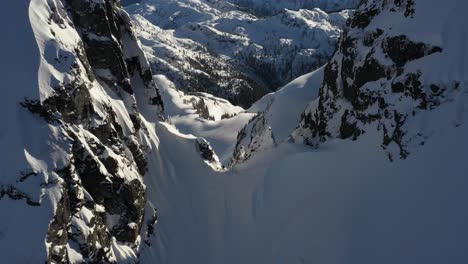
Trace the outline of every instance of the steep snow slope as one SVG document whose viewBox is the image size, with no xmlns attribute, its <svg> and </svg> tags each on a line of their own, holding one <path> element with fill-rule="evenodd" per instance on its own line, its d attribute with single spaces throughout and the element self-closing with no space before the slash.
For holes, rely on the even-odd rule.
<svg viewBox="0 0 468 264">
<path fill-rule="evenodd" d="M 247 107 L 266 93 L 273 91 L 290 81 L 321 66 L 331 57 L 342 28 L 351 12 L 347 10 L 337 13 L 328 14 L 318 9 L 284 10 L 271 17 L 259 18 L 223 1 L 210 1 L 180 0 L 176 1 L 152 0 L 139 5 L 133 5 L 127 8 L 134 18 L 138 34 L 152 63 L 154 72 L 166 75 L 180 90 L 206 92 L 228 99 L 235 104 Z"/>
<path fill-rule="evenodd" d="M 316 150 L 304 145 L 285 142 L 258 153 L 248 160 L 223 173 L 215 173 L 190 157 L 195 154 L 190 140 L 177 138 L 170 129 L 159 129 L 160 149 L 169 170 L 157 178 L 159 219 L 151 249 L 145 247 L 141 254 L 141 263 L 187 263 L 404 263 L 465 263 L 468 259 L 466 252 L 468 229 L 464 223 L 468 220 L 468 215 L 462 209 L 468 198 L 466 190 L 468 186 L 466 158 L 468 154 L 468 144 L 464 135 L 468 132 L 466 109 L 463 116 L 464 125 L 458 127 L 446 126 L 424 147 L 424 151 L 416 153 L 405 160 L 390 162 L 384 150 L 374 147 L 380 139 L 377 133 L 370 131 L 357 141 L 330 140 Z M 453 112 L 453 105 L 435 110 L 442 119 Z"/>
<path fill-rule="evenodd" d="M 165 247 L 161 262 L 172 263 L 196 262 L 211 263 L 462 263 L 468 261 L 467 246 L 468 227 L 464 224 L 468 219 L 468 214 L 461 209 L 468 200 L 466 189 L 468 185 L 466 158 L 468 154 L 468 143 L 466 136 L 468 129 L 466 78 L 463 72 L 467 53 L 461 45 L 466 40 L 466 21 L 459 16 L 443 16 L 449 14 L 456 15 L 466 9 L 465 1 L 449 0 L 441 7 L 436 1 L 369 1 L 364 3 L 354 21 L 365 28 L 368 22 L 390 27 L 399 34 L 403 32 L 412 37 L 416 35 L 444 43 L 442 51 L 422 59 L 411 57 L 415 66 L 407 66 L 405 70 L 430 68 L 435 81 L 460 84 L 456 90 L 447 90 L 449 99 L 432 108 L 415 110 L 415 116 L 423 115 L 428 118 L 425 123 L 431 132 L 424 145 L 419 147 L 404 159 L 388 159 L 388 149 L 381 148 L 382 132 L 378 121 L 369 122 L 360 128 L 364 132 L 351 141 L 329 136 L 315 148 L 284 141 L 274 147 L 265 148 L 223 174 L 197 173 L 175 175 L 174 188 L 164 191 L 172 197 L 169 208 L 180 208 L 179 214 L 174 210 L 160 219 Z M 323 72 L 324 81 L 318 98 L 311 103 L 303 117 L 305 123 L 309 112 L 319 111 L 329 99 L 336 104 L 330 109 L 355 107 L 352 101 L 333 100 L 333 91 L 328 92 L 327 85 L 336 80 L 331 70 L 349 63 L 362 66 L 364 60 L 373 56 L 357 55 L 347 61 L 342 54 L 348 50 L 343 45 L 332 62 Z M 369 43 L 377 55 L 382 44 L 369 34 L 357 35 L 354 43 Z M 406 104 L 397 104 L 394 109 L 400 111 L 413 111 L 420 103 L 403 100 Z M 271 94 L 254 106 L 251 110 L 265 110 Z M 435 56 L 442 61 L 453 59 L 456 66 L 431 63 Z M 386 89 L 386 79 L 382 79 L 371 91 L 381 91 Z M 386 15 L 399 17 L 392 20 L 380 15 L 373 17 L 382 6 Z M 297 138 L 309 136 L 302 127 L 294 134 Z M 420 132 L 418 125 L 407 127 L 407 134 Z M 404 13 L 414 8 L 414 20 L 406 19 Z M 406 41 L 400 51 L 404 55 L 412 44 Z M 319 71 L 305 78 L 312 80 L 322 78 Z M 338 133 L 335 126 L 326 126 L 332 136 Z M 393 94 L 386 92 L 384 99 L 392 99 Z M 184 252 L 176 252 L 177 245 L 182 245 Z M 446 18 L 441 20 L 430 19 L 437 15 Z M 348 81 L 352 83 L 358 79 L 353 75 Z M 456 30 L 441 29 L 441 24 Z M 308 129 L 322 129 L 309 124 Z M 142 262 L 150 261 L 144 254 Z M 405 89 L 415 88 L 408 83 Z M 367 49 L 361 48 L 355 51 L 362 52 Z M 438 28 L 445 33 L 438 35 Z M 450 33 L 457 32 L 457 39 Z M 401 23 L 398 27 L 390 22 Z M 346 34 L 341 43 L 346 43 Z M 167 234 L 173 234 L 177 239 L 172 238 Z"/>
<path fill-rule="evenodd" d="M 15 182 L 19 173 L 18 169 L 24 168 L 28 162 L 25 157 L 32 157 L 28 153 L 43 154 L 51 151 L 45 143 L 48 136 L 49 129 L 27 113 L 27 112 L 16 103 L 26 96 L 39 96 L 37 77 L 37 70 L 39 66 L 39 53 L 28 17 L 29 7 L 29 1 L 16 1 L 9 4 L 9 11 L 0 16 L 0 20 L 3 25 L 15 25 L 15 27 L 2 27 L 2 40 L 0 54 L 2 61 L 0 65 L 0 71 L 1 85 L 3 94 L 0 98 L 0 116 L 3 123 L 0 127 L 1 166 L 0 173 L 0 209 L 2 216 L 0 222 L 0 244 L 2 261 L 8 260 L 26 263 L 39 259 L 45 260 L 47 256 L 46 246 L 44 240 L 47 233 L 49 220 L 54 216 L 53 205 L 54 197 L 58 192 L 57 188 L 43 188 L 43 190 L 34 190 L 34 199 L 38 200 L 42 192 L 50 195 L 52 199 L 43 199 L 43 208 L 29 206 L 27 198 L 21 199 L 20 195 L 17 201 L 5 198 L 5 184 Z M 41 162 L 36 162 L 31 158 L 34 166 L 41 167 Z M 31 225 L 30 220 L 34 219 L 35 223 Z"/>
</svg>

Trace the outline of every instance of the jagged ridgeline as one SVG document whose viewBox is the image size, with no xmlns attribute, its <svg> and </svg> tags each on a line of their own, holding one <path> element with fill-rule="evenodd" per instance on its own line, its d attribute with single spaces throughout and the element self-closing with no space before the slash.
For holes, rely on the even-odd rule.
<svg viewBox="0 0 468 264">
<path fill-rule="evenodd" d="M 424 24 L 436 15 L 435 9 L 426 9 L 421 2 L 410 0 L 396 0 L 392 1 L 372 0 L 361 3 L 353 18 L 349 20 L 339 43 L 337 51 L 325 69 L 323 86 L 320 90 L 319 106 L 311 105 L 304 114 L 298 133 L 304 137 L 306 144 L 316 145 L 331 138 L 357 139 L 366 132 L 377 130 L 382 135 L 381 147 L 386 150 L 391 159 L 408 157 L 414 148 L 425 144 L 438 121 L 425 125 L 428 116 L 446 102 L 452 102 L 463 93 L 463 75 L 448 70 L 460 61 L 454 54 L 463 54 L 463 47 L 451 45 L 451 40 L 456 38 L 448 34 L 441 37 L 451 49 L 444 50 L 441 40 L 426 37 L 438 28 L 442 22 L 434 22 L 433 27 Z M 449 25 L 458 31 L 460 26 L 460 21 L 450 21 Z M 444 27 L 447 34 L 454 31 Z"/>
<path fill-rule="evenodd" d="M 55 210 L 46 235 L 46 241 L 49 263 L 67 263 L 72 259 L 77 262 L 96 263 L 112 263 L 122 258 L 128 261 L 132 259 L 136 262 L 140 244 L 155 221 L 155 215 L 151 212 L 146 212 L 151 218 L 145 221 L 146 189 L 143 178 L 147 170 L 146 153 L 152 140 L 143 119 L 157 122 L 162 116 L 163 104 L 148 64 L 132 31 L 129 15 L 123 11 L 119 0 L 37 0 L 32 11 L 33 28 L 41 51 L 42 59 L 39 79 L 46 80 L 49 86 L 41 85 L 41 99 L 27 98 L 20 104 L 42 120 L 61 141 L 52 143 L 60 146 L 60 153 L 66 161 L 63 166 L 44 170 L 30 169 L 23 171 L 21 180 L 15 185 L 2 186 L 1 196 L 7 195 L 15 199 L 25 198 L 31 206 L 41 206 L 45 188 L 54 188 L 58 194 L 54 206 Z M 34 186 L 33 178 L 43 179 L 40 185 Z M 40 196 L 27 190 L 33 188 L 41 191 Z"/>
</svg>

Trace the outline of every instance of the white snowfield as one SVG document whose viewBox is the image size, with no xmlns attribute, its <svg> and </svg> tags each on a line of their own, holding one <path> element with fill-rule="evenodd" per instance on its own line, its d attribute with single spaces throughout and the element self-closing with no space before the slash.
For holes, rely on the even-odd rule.
<svg viewBox="0 0 468 264">
<path fill-rule="evenodd" d="M 431 135 L 425 144 L 406 159 L 390 162 L 384 150 L 380 148 L 381 136 L 375 127 L 357 140 L 330 140 L 316 149 L 286 140 L 297 127 L 302 111 L 308 107 L 317 107 L 317 96 L 323 77 L 323 68 L 299 78 L 274 94 L 269 94 L 245 111 L 209 94 L 189 95 L 175 90 L 165 76 L 155 76 L 163 97 L 170 123 L 160 122 L 148 111 L 141 109 L 143 124 L 146 130 L 148 170 L 143 180 L 147 187 L 147 209 L 158 208 L 158 221 L 149 243 L 140 243 L 139 264 L 159 263 L 170 264 L 192 263 L 215 264 L 262 263 L 295 264 L 311 263 L 326 264 L 413 264 L 468 263 L 468 129 L 468 51 L 468 21 L 464 16 L 468 3 L 463 0 L 414 0 L 417 10 L 415 24 L 394 27 L 401 33 L 411 33 L 441 46 L 444 51 L 433 57 L 417 60 L 415 64 L 431 63 L 427 76 L 444 82 L 459 81 L 460 87 L 453 100 L 430 112 Z M 65 78 L 59 68 L 46 61 L 55 52 L 64 50 L 79 37 L 75 31 L 56 36 L 57 42 L 51 42 L 47 19 L 46 0 L 14 0 L 7 3 L 8 8 L 0 16 L 2 40 L 0 44 L 0 85 L 4 94 L 0 98 L 0 154 L 0 189 L 10 184 L 34 198 L 40 197 L 40 206 L 28 206 L 24 199 L 16 200 L 0 195 L 0 263 L 29 263 L 46 262 L 47 254 L 45 236 L 61 195 L 61 178 L 52 172 L 67 162 L 68 139 L 64 139 L 59 126 L 49 124 L 18 105 L 25 98 L 42 99 L 50 93 L 52 79 Z M 198 137 L 205 137 L 225 162 L 235 143 L 234 135 L 258 112 L 265 114 L 272 131 L 283 139 L 276 145 L 261 149 L 244 162 L 222 172 L 214 169 L 202 159 L 195 146 Z M 123 127 L 131 122 L 129 117 L 130 107 L 96 82 L 91 91 L 93 100 L 112 104 Z M 114 241 L 112 246 L 113 260 L 119 263 L 137 263 L 136 250 Z M 200 119 L 188 101 L 205 97 L 215 121 Z M 21 183 L 19 179 L 22 170 L 31 170 L 37 173 L 37 178 Z M 80 263 L 81 259 L 76 250 L 69 246 L 69 263 Z M 219 120 L 223 113 L 238 114 L 234 118 Z M 398 23 L 381 19 L 381 23 Z M 145 95 L 139 94 L 140 103 Z"/>
</svg>

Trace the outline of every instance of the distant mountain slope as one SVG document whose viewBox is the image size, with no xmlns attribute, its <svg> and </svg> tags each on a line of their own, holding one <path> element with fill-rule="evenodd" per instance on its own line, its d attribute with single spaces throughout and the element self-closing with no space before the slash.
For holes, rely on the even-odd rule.
<svg viewBox="0 0 468 264">
<path fill-rule="evenodd" d="M 319 8 L 327 12 L 335 12 L 347 9 L 355 9 L 359 3 L 359 0 L 284 0 L 280 1 L 270 0 L 209 0 L 208 3 L 228 2 L 250 10 L 261 16 L 270 16 L 284 9 L 298 10 L 299 9 L 310 9 Z M 149 0 L 123 0 L 122 4 L 126 6 L 137 3 L 141 3 Z"/>
<path fill-rule="evenodd" d="M 327 12 L 335 12 L 340 11 L 346 9 L 352 9 L 356 8 L 360 0 L 284 0 L 280 1 L 274 0 L 228 0 L 231 2 L 240 6 L 248 8 L 254 11 L 258 15 L 269 16 L 277 13 L 284 9 L 290 9 L 294 10 L 303 9 L 310 9 L 319 8 Z"/>
<path fill-rule="evenodd" d="M 248 107 L 263 95 L 277 89 L 290 81 L 323 65 L 332 55 L 343 26 L 351 13 L 350 11 L 328 14 L 318 9 L 284 10 L 270 17 L 259 18 L 226 1 L 188 0 L 169 1 L 165 0 L 146 0 L 140 5 L 133 5 L 127 8 L 134 18 L 137 33 L 144 46 L 155 73 L 166 75 L 180 90 L 189 91 L 207 92 L 226 99 L 237 105 Z"/>
</svg>

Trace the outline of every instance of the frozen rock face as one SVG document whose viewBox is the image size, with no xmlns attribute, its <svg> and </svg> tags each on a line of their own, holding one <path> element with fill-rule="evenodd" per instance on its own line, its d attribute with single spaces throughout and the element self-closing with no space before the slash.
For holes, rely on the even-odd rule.
<svg viewBox="0 0 468 264">
<path fill-rule="evenodd" d="M 457 100 L 466 94 L 466 73 L 461 73 L 457 67 L 466 64 L 466 58 L 456 54 L 464 54 L 462 44 L 458 39 L 466 39 L 466 21 L 457 18 L 457 12 L 452 12 L 467 7 L 459 1 L 449 1 L 442 5 L 434 1 L 412 0 L 397 0 L 391 1 L 374 0 L 362 2 L 352 19 L 348 23 L 335 54 L 326 67 L 318 102 L 310 105 L 303 115 L 300 127 L 296 132 L 308 144 L 316 146 L 321 142 L 334 138 L 357 140 L 366 131 L 377 129 L 382 136 L 381 147 L 386 150 L 390 159 L 404 159 L 429 140 L 433 131 L 445 121 L 437 120 L 437 113 L 452 107 L 452 125 L 459 126 L 458 110 L 464 106 Z M 440 8 L 428 8 L 437 4 Z M 441 17 L 436 21 L 432 21 L 434 17 Z M 426 122 L 431 117 L 431 123 Z"/>
<path fill-rule="evenodd" d="M 268 17 L 260 17 L 234 5 L 228 1 L 186 0 L 169 1 L 165 0 L 145 0 L 142 4 L 127 7 L 135 22 L 137 35 L 144 45 L 144 49 L 151 64 L 153 72 L 165 75 L 181 90 L 191 92 L 206 92 L 229 100 L 234 104 L 246 108 L 267 93 L 274 91 L 296 78 L 312 71 L 325 64 L 333 54 L 343 26 L 352 12 L 347 10 L 335 13 L 327 13 L 318 8 L 290 10 L 282 9 Z"/>
<path fill-rule="evenodd" d="M 25 146 L 26 166 L 18 169 L 19 178 L 3 178 L 0 182 L 0 199 L 24 200 L 30 206 L 42 207 L 44 212 L 52 210 L 46 237 L 47 260 L 36 260 L 51 263 L 112 263 L 120 261 L 136 263 L 140 245 L 147 232 L 150 221 L 145 221 L 146 189 L 143 178 L 147 170 L 146 155 L 151 141 L 148 130 L 142 119 L 142 115 L 147 114 L 155 121 L 162 117 L 163 106 L 148 63 L 131 28 L 129 17 L 121 8 L 118 0 L 39 0 L 31 2 L 29 18 L 39 47 L 41 59 L 39 74 L 39 98 L 27 95 L 20 105 L 34 116 L 38 125 L 31 128 L 47 135 L 36 156 L 34 150 L 37 146 Z M 40 244 L 40 242 L 32 239 L 29 243 Z"/>
</svg>

